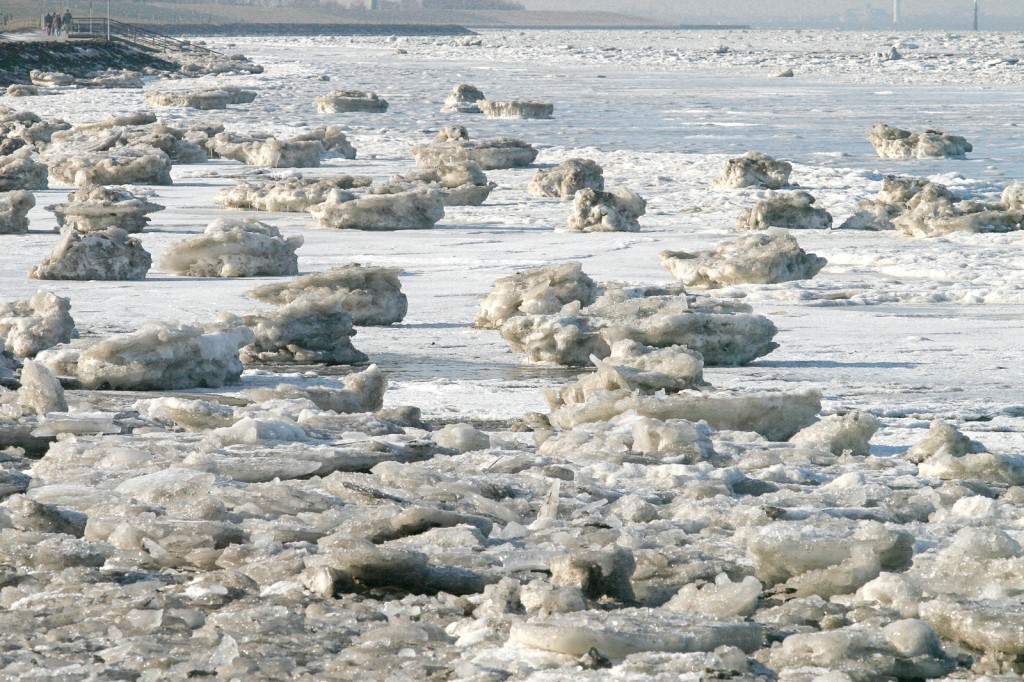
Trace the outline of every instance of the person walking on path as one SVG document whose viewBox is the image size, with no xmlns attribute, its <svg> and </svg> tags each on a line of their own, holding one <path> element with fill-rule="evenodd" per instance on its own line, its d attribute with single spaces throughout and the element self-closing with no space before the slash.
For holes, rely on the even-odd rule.
<svg viewBox="0 0 1024 682">
<path fill-rule="evenodd" d="M 54 13 L 48 12 L 44 16 L 44 29 L 47 36 L 52 35 L 52 25 Z"/>
<path fill-rule="evenodd" d="M 67 8 L 62 18 L 62 26 L 64 31 L 66 35 L 70 35 L 73 30 L 73 18 L 69 8 Z"/>
<path fill-rule="evenodd" d="M 53 19 L 53 33 L 56 37 L 60 37 L 61 33 L 62 23 L 61 16 L 56 12 L 54 12 Z"/>
</svg>

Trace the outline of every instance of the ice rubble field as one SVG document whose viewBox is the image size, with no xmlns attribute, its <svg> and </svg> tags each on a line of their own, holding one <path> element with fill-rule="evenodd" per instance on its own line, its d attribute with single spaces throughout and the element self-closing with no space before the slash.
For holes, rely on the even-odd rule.
<svg viewBox="0 0 1024 682">
<path fill-rule="evenodd" d="M 210 40 L 211 48 L 247 54 L 265 73 L 146 83 L 150 90 L 238 87 L 259 92 L 254 102 L 211 113 L 160 107 L 154 111 L 169 124 L 212 117 L 234 130 L 290 136 L 317 125 L 340 124 L 359 156 L 330 159 L 304 176 L 370 175 L 378 182 L 413 169 L 409 150 L 452 122 L 467 126 L 473 138 L 518 137 L 541 150 L 533 167 L 486 172 L 497 187 L 481 207 L 448 207 L 435 229 L 382 233 L 318 228 L 309 214 L 228 211 L 212 197 L 251 169 L 223 159 L 172 167 L 173 184 L 141 192 L 164 208 L 138 237 L 157 265 L 169 248 L 221 216 L 254 217 L 305 241 L 297 251 L 300 274 L 354 262 L 400 269 L 409 312 L 400 325 L 359 328 L 352 342 L 386 373 L 385 408 L 415 405 L 429 423 L 475 423 L 490 439 L 468 427 L 428 433 L 402 421 L 307 416 L 304 432 L 284 418 L 296 405 L 246 403 L 239 391 L 289 384 L 340 387 L 338 376 L 248 371 L 203 418 L 175 405 L 133 403 L 154 394 L 68 392 L 71 408 L 139 409 L 144 418 L 185 430 L 184 441 L 170 444 L 157 434 L 66 438 L 31 475 L 51 488 L 34 499 L 90 516 L 85 540 L 55 541 L 54 531 L 81 536 L 81 514 L 56 519 L 19 496 L 0 513 L 26 535 L 9 543 L 12 565 L 0 567 L 0 609 L 32 613 L 53 635 L 19 630 L 0 636 L 0 672 L 36 680 L 59 668 L 81 677 L 117 670 L 151 679 L 196 673 L 252 678 L 610 679 L 697 679 L 703 674 L 808 681 L 1017 675 L 1024 664 L 1021 531 L 1024 438 L 1020 325 L 1023 232 L 910 239 L 891 231 L 796 230 L 799 245 L 829 262 L 813 280 L 718 289 L 714 296 L 747 303 L 778 326 L 778 350 L 743 367 L 704 367 L 704 379 L 716 388 L 741 392 L 821 390 L 822 416 L 841 415 L 854 452 L 843 455 L 842 438 L 810 432 L 789 447 L 745 433 L 679 429 L 680 449 L 649 445 L 657 428 L 643 419 L 572 424 L 537 450 L 530 433 L 507 429 L 529 413 L 548 411 L 542 388 L 559 389 L 580 371 L 529 364 L 494 331 L 471 326 L 494 281 L 526 268 L 577 260 L 595 281 L 668 286 L 659 252 L 703 250 L 740 236 L 735 218 L 769 192 L 711 188 L 725 160 L 754 149 L 793 163 L 792 181 L 841 222 L 891 174 L 926 177 L 970 197 L 991 200 L 1024 173 L 1024 130 L 1020 125 L 1023 41 L 1013 34 L 857 34 L 821 32 L 483 32 L 479 44 L 460 38 L 243 38 Z M 177 277 L 155 265 L 139 282 L 29 281 L 25 273 L 48 256 L 59 238 L 45 206 L 64 201 L 72 188 L 50 184 L 29 214 L 30 234 L 1 236 L 0 285 L 4 301 L 26 299 L 42 287 L 70 299 L 75 323 L 85 338 L 133 330 L 154 319 L 187 322 L 269 309 L 242 293 L 278 278 Z M 629 187 L 648 202 L 639 233 L 564 233 L 569 204 L 526 196 L 533 174 L 573 156 L 599 162 L 608 188 Z M 150 107 L 140 91 L 57 88 L 57 95 L 0 99 L 0 104 L 79 124 Z M 882 161 L 865 138 L 877 123 L 962 134 L 975 148 L 965 159 Z M 500 120 L 439 110 L 458 83 L 472 83 L 492 99 L 554 102 L 552 119 Z M 313 99 L 339 88 L 375 92 L 390 103 L 386 113 L 317 114 Z M 306 450 L 301 441 L 319 428 L 374 473 L 346 473 L 322 438 Z M 946 420 L 977 443 L 949 438 L 908 457 L 936 419 Z M 126 577 L 114 587 L 94 575 L 99 567 Z M 369 432 L 379 444 L 357 456 Z"/>
</svg>

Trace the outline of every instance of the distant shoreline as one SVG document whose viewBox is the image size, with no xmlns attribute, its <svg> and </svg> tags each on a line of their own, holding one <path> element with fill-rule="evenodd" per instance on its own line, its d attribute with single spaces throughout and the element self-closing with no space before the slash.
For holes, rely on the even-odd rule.
<svg viewBox="0 0 1024 682">
<path fill-rule="evenodd" d="M 266 36 L 270 35 L 333 36 L 386 36 L 390 35 L 411 36 L 468 36 L 475 35 L 474 31 L 457 25 L 410 24 L 330 23 L 308 24 L 304 23 L 226 23 L 222 24 L 144 24 L 145 28 L 170 36 L 188 35 L 217 37 L 222 36 Z"/>
<path fill-rule="evenodd" d="M 467 27 L 458 25 L 367 23 L 315 23 L 243 23 L 211 24 L 145 24 L 146 28 L 171 36 L 266 36 L 270 35 L 335 36 L 470 36 L 481 30 L 592 30 L 596 31 L 629 30 L 684 31 L 689 30 L 750 30 L 750 25 L 688 24 L 674 25 L 538 25 L 534 24 L 512 25 L 486 25 Z"/>
</svg>

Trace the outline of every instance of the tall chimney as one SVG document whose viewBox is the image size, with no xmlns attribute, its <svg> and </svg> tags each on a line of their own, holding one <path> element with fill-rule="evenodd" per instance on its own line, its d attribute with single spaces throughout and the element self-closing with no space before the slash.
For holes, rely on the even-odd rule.
<svg viewBox="0 0 1024 682">
<path fill-rule="evenodd" d="M 900 0 L 893 0 L 893 11 L 892 18 L 893 24 L 898 24 L 900 21 Z"/>
<path fill-rule="evenodd" d="M 974 0 L 973 7 L 973 28 L 974 32 L 979 30 L 978 19 L 979 12 L 978 5 L 978 1 Z"/>
</svg>

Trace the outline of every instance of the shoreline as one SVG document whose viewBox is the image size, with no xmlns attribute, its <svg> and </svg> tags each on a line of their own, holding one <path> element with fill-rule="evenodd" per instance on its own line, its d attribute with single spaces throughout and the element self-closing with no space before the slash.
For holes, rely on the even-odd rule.
<svg viewBox="0 0 1024 682">
<path fill-rule="evenodd" d="M 226 23 L 224 24 L 146 24 L 146 28 L 169 36 L 208 36 L 212 37 L 235 36 L 250 36 L 287 35 L 310 36 L 314 35 L 361 36 L 375 37 L 394 35 L 415 37 L 420 36 L 468 36 L 475 35 L 474 31 L 462 26 L 451 24 L 438 25 L 430 24 L 377 24 L 343 23 L 331 24 L 293 23 Z"/>
<path fill-rule="evenodd" d="M 678 25 L 610 25 L 570 24 L 547 25 L 525 24 L 472 24 L 468 25 L 444 24 L 341 23 L 335 24 L 279 23 L 255 23 L 202 24 L 147 24 L 146 28 L 171 36 L 187 35 L 219 37 L 223 36 L 310 35 L 365 36 L 470 36 L 481 30 L 559 30 L 630 31 L 651 30 L 662 31 L 751 30 L 749 25 L 682 24 Z"/>
</svg>

